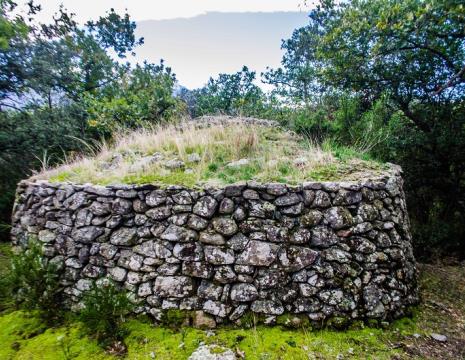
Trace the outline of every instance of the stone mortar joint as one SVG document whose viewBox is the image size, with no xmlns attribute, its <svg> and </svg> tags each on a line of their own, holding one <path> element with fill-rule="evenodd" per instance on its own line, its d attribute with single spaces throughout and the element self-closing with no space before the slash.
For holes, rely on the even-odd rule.
<svg viewBox="0 0 465 360">
<path fill-rule="evenodd" d="M 19 183 L 13 215 L 12 237 L 14 245 L 26 247 L 29 239 L 36 238 L 43 244 L 44 254 L 50 261 L 59 265 L 66 307 L 79 308 L 82 294 L 91 287 L 93 281 L 109 278 L 129 291 L 138 305 L 137 312 L 150 314 L 159 319 L 164 311 L 171 309 L 191 311 L 196 314 L 197 322 L 209 326 L 230 321 L 240 324 L 243 316 L 251 312 L 262 316 L 270 324 L 280 315 L 301 316 L 319 323 L 337 316 L 352 320 L 371 318 L 389 320 L 403 315 L 406 308 L 418 301 L 415 264 L 400 168 L 393 165 L 382 176 L 351 182 L 307 182 L 295 187 L 279 183 L 241 183 L 218 188 L 192 189 L 179 186 L 162 187 L 151 185 L 94 186 L 42 181 L 23 181 Z"/>
</svg>

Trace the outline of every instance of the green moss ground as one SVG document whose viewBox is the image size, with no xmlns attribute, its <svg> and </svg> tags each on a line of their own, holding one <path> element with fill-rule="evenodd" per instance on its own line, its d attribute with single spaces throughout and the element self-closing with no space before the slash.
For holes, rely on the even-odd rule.
<svg viewBox="0 0 465 360">
<path fill-rule="evenodd" d="M 38 316 L 20 311 L 15 311 L 6 314 L 0 317 L 0 354 L 0 359 L 42 359 L 46 360 L 59 359 L 113 359 L 107 355 L 98 347 L 97 343 L 83 336 L 79 328 L 78 324 L 70 324 L 66 326 L 51 329 L 47 329 L 40 321 Z"/>
<path fill-rule="evenodd" d="M 246 359 L 306 359 L 314 357 L 328 359 L 334 358 L 339 354 L 349 355 L 355 358 L 367 358 L 388 359 L 399 350 L 391 349 L 386 341 L 385 331 L 381 329 L 367 328 L 342 332 L 327 330 L 317 331 L 295 330 L 278 327 L 270 327 L 260 326 L 249 329 L 222 328 L 215 331 L 213 336 L 208 336 L 207 332 L 191 328 L 177 330 L 156 326 L 137 320 L 132 320 L 125 324 L 130 334 L 124 339 L 128 349 L 127 359 L 148 359 L 153 352 L 157 359 L 186 359 L 198 347 L 200 342 L 225 346 L 244 353 Z M 46 329 L 37 316 L 17 311 L 0 316 L 0 343 L 5 345 L 0 347 L 0 359 L 89 359 L 112 359 L 94 341 L 86 337 L 79 328 L 79 324 L 75 323 L 52 329 Z"/>
<path fill-rule="evenodd" d="M 147 319 L 132 319 L 126 323 L 127 335 L 124 340 L 128 350 L 125 358 L 130 359 L 158 359 L 187 359 L 201 342 L 225 346 L 250 359 L 412 359 L 465 359 L 465 266 L 444 266 L 420 265 L 420 278 L 422 302 L 415 310 L 412 317 L 400 319 L 385 328 L 372 328 L 359 325 L 345 331 L 326 330 L 292 329 L 279 326 L 273 327 L 259 326 L 243 329 L 224 327 L 210 332 L 187 327 L 176 329 L 154 325 Z M 78 322 L 72 320 L 55 328 L 46 328 L 37 315 L 15 310 L 10 307 L 0 313 L 0 359 L 51 359 L 116 359 L 99 347 L 96 341 L 85 335 Z M 0 274 L 4 275 L 7 267 L 9 246 L 0 243 Z M 430 338 L 432 332 L 447 335 L 448 341 L 442 344 Z"/>
</svg>

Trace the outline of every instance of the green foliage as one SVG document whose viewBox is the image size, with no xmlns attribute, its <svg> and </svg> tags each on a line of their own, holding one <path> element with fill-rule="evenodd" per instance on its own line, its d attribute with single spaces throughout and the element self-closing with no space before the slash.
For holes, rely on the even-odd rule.
<svg viewBox="0 0 465 360">
<path fill-rule="evenodd" d="M 114 360 L 114 357 L 105 353 L 98 345 L 96 341 L 85 336 L 83 336 L 78 323 L 54 324 L 54 326 L 47 328 L 40 317 L 35 313 L 29 313 L 22 311 L 15 311 L 0 315 L 0 342 L 3 346 L 0 349 L 0 359 L 23 359 L 40 358 L 50 360 L 66 360 L 70 359 L 79 360 L 86 360 L 90 359 L 99 360 Z"/>
<path fill-rule="evenodd" d="M 61 288 L 59 281 L 58 265 L 49 261 L 43 256 L 42 245 L 37 241 L 33 239 L 29 239 L 27 249 L 24 249 L 11 257 L 11 269 L 7 276 L 12 296 L 17 305 L 21 308 L 29 311 L 38 310 L 42 318 L 49 322 L 54 321 L 61 316 Z"/>
<path fill-rule="evenodd" d="M 91 129 L 97 131 L 100 135 L 108 136 L 118 130 L 126 128 L 135 128 L 154 125 L 181 115 L 183 112 L 182 103 L 173 97 L 173 90 L 176 79 L 170 68 L 165 66 L 162 61 L 160 65 L 148 64 L 138 65 L 133 69 L 126 70 L 118 81 L 114 82 L 99 93 L 87 93 L 83 100 L 89 116 L 88 123 Z"/>
<path fill-rule="evenodd" d="M 311 104 L 315 102 L 317 96 L 322 93 L 322 88 L 316 77 L 320 64 L 315 53 L 315 46 L 320 40 L 322 33 L 322 29 L 319 24 L 315 22 L 311 22 L 308 26 L 302 28 L 296 29 L 293 33 L 291 38 L 283 41 L 281 49 L 285 51 L 281 62 L 283 66 L 277 69 L 268 69 L 262 76 L 264 82 L 274 86 L 272 93 L 285 99 L 289 104 L 294 105 L 296 104 L 308 108 Z"/>
<path fill-rule="evenodd" d="M 184 112 L 183 103 L 173 97 L 175 78 L 170 69 L 163 65 L 145 64 L 133 67 L 115 61 L 113 53 L 122 58 L 144 42 L 135 36 L 135 24 L 127 14 L 120 15 L 112 9 L 95 21 L 90 21 L 79 27 L 73 16 L 60 6 L 52 24 L 41 23 L 34 17 L 41 9 L 30 2 L 24 14 L 11 0 L 0 0 L 0 109 L 0 212 L 0 239 L 7 240 L 8 230 L 2 226 L 9 223 L 16 184 L 20 179 L 30 176 L 33 172 L 58 163 L 87 151 L 85 143 L 111 137 L 115 130 L 133 128 L 168 120 Z"/>
<path fill-rule="evenodd" d="M 8 18 L 7 13 L 12 11 L 16 8 L 16 4 L 10 0 L 0 0 L 0 49 L 6 49 L 10 47 L 10 41 L 16 36 L 25 37 L 29 30 L 23 18 L 17 15 L 15 18 Z"/>
<path fill-rule="evenodd" d="M 11 249 L 11 243 L 4 243 L 0 242 L 0 312 L 1 312 L 9 307 L 12 307 L 13 303 L 11 296 L 11 286 L 10 279 L 8 275 L 10 271 L 11 265 L 10 267 Z"/>
<path fill-rule="evenodd" d="M 218 174 L 218 178 L 222 179 L 226 183 L 234 183 L 240 181 L 252 180 L 256 174 L 260 172 L 261 168 L 259 162 L 254 162 L 250 164 L 238 167 L 226 167 L 221 170 Z"/>
<path fill-rule="evenodd" d="M 292 120 L 291 126 L 296 132 L 304 135 L 316 142 L 322 142 L 326 137 L 335 135 L 335 126 L 334 122 L 328 121 L 328 113 L 323 109 L 318 108 L 316 109 L 310 109 L 298 110 L 290 116 Z"/>
<path fill-rule="evenodd" d="M 191 112 L 194 116 L 198 116 L 208 114 L 219 114 L 253 116 L 261 113 L 263 108 L 264 95 L 261 89 L 253 83 L 257 74 L 244 66 L 241 71 L 233 74 L 219 74 L 216 79 L 211 78 L 206 86 L 200 89 L 194 91 L 190 94 L 194 99 L 187 99 L 188 94 L 184 94 L 187 103 L 193 102 L 193 108 L 191 108 Z"/>
<path fill-rule="evenodd" d="M 192 312 L 190 311 L 175 309 L 169 309 L 164 311 L 161 319 L 161 323 L 168 327 L 175 329 L 180 329 L 184 326 L 188 326 L 192 321 Z"/>
<path fill-rule="evenodd" d="M 16 185 L 20 180 L 31 175 L 31 169 L 40 170 L 57 163 L 67 156 L 72 157 L 73 153 L 84 150 L 83 143 L 76 138 L 86 138 L 86 126 L 81 107 L 74 104 L 51 110 L 45 109 L 39 109 L 29 112 L 0 112 L 0 186 L 2 190 L 0 194 L 0 225 L 9 223 Z M 6 240 L 10 229 L 6 226 L 0 226 L 0 239 Z"/>
<path fill-rule="evenodd" d="M 425 253 L 440 242 L 443 251 L 465 252 L 465 228 L 458 220 L 458 214 L 465 213 L 465 128 L 464 124 L 465 112 L 465 33 L 461 30 L 465 21 L 465 7 L 459 1 L 411 0 L 406 1 L 388 0 L 338 2 L 321 0 L 310 14 L 308 26 L 295 30 L 290 39 L 283 42 L 284 55 L 281 68 L 267 71 L 263 76 L 264 81 L 275 86 L 274 92 L 282 96 L 285 102 L 306 110 L 303 116 L 296 116 L 292 122 L 296 130 L 318 140 L 329 134 L 341 143 L 369 152 L 379 158 L 400 164 L 405 172 L 407 196 L 418 249 Z"/>
<path fill-rule="evenodd" d="M 465 34 L 457 29 L 462 28 L 465 20 L 464 5 L 454 1 L 411 0 L 402 2 L 383 0 L 372 1 L 358 1 L 324 6 L 314 14 L 317 19 L 321 14 L 332 14 L 326 22 L 327 30 L 317 51 L 319 57 L 324 63 L 321 79 L 324 83 L 364 95 L 371 103 L 385 94 L 390 98 L 387 104 L 393 109 L 393 113 L 398 111 L 403 115 L 390 121 L 391 126 L 396 126 L 396 131 L 381 148 L 387 159 L 401 163 L 406 171 L 407 187 L 414 223 L 420 225 L 414 229 L 416 233 L 425 235 L 425 229 L 441 229 L 444 248 L 450 250 L 465 250 L 464 243 L 456 244 L 457 237 L 464 239 L 465 228 L 456 226 L 457 214 L 465 211 L 465 205 L 462 200 L 465 196 L 465 132 L 464 121 L 465 81 L 464 72 L 465 54 L 463 50 Z M 417 236 L 417 240 L 434 246 L 438 239 L 439 232 L 432 230 L 427 238 Z M 447 228 L 436 224 L 448 223 Z M 454 230 L 445 235 L 446 228 Z"/>
<path fill-rule="evenodd" d="M 178 171 L 173 171 L 165 175 L 166 174 L 151 173 L 143 175 L 126 175 L 122 180 L 123 183 L 132 184 L 146 184 L 153 183 L 178 185 L 191 186 L 195 186 L 197 179 L 196 175 L 191 173 L 187 173 L 182 170 Z"/>
<path fill-rule="evenodd" d="M 127 13 L 122 16 L 115 12 L 115 11 L 112 7 L 105 17 L 101 17 L 96 21 L 88 21 L 86 25 L 89 33 L 93 34 L 95 39 L 103 49 L 113 49 L 119 57 L 124 58 L 126 53 L 132 51 L 134 47 L 143 44 L 143 38 L 136 39 L 135 35 L 136 23 L 129 18 L 131 17 Z"/>
<path fill-rule="evenodd" d="M 125 333 L 123 326 L 122 326 L 125 321 L 125 317 L 135 308 L 131 302 L 126 291 L 120 288 L 108 279 L 105 279 L 98 282 L 94 282 L 91 289 L 85 292 L 82 299 L 83 307 L 79 313 L 78 318 L 82 323 L 87 333 L 93 336 L 103 345 L 107 345 L 116 340 L 121 340 Z"/>
</svg>

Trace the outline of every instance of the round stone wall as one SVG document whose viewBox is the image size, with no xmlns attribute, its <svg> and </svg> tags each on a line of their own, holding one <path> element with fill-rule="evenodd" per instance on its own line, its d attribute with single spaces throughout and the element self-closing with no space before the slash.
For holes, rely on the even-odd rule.
<svg viewBox="0 0 465 360">
<path fill-rule="evenodd" d="M 26 247 L 29 239 L 36 238 L 43 243 L 44 255 L 59 266 L 67 307 L 78 306 L 82 293 L 90 288 L 93 281 L 110 278 L 131 292 L 140 306 L 137 311 L 151 314 L 157 318 L 167 309 L 194 311 L 213 322 L 240 321 L 242 316 L 251 312 L 263 315 L 271 324 L 277 316 L 284 314 L 298 314 L 318 323 L 336 316 L 351 319 L 391 319 L 402 315 L 405 309 L 417 301 L 416 273 L 400 169 L 393 165 L 383 176 L 354 182 L 308 182 L 298 186 L 250 183 L 232 185 L 221 188 L 192 189 L 176 186 L 161 188 L 152 185 L 138 186 L 97 186 L 23 181 L 18 185 L 16 205 L 14 209 L 12 237 L 14 245 Z"/>
</svg>

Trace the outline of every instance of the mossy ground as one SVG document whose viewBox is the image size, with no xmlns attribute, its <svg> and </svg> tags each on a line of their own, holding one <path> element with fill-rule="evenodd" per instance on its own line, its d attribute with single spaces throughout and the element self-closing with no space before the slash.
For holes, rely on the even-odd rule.
<svg viewBox="0 0 465 360">
<path fill-rule="evenodd" d="M 235 124 L 227 126 L 219 125 L 201 129 L 186 125 L 182 130 L 172 126 L 156 128 L 152 130 L 143 130 L 118 137 L 113 145 L 104 145 L 93 156 L 72 161 L 56 169 L 52 169 L 39 174 L 34 178 L 47 179 L 53 182 L 93 183 L 102 185 L 115 184 L 137 184 L 182 185 L 191 187 L 195 185 L 221 185 L 250 180 L 265 182 L 282 182 L 293 184 L 309 180 L 319 180 L 360 179 L 361 173 L 377 173 L 383 169 L 382 165 L 369 159 L 365 152 L 335 145 L 331 140 L 318 145 L 302 137 L 279 128 L 249 125 L 249 126 Z M 167 168 L 167 162 L 177 160 L 184 164 L 178 168 Z M 230 165 L 245 158 L 248 163 L 235 166 Z M 155 153 L 158 160 L 148 161 Z M 197 158 L 194 162 L 192 155 Z"/>
<path fill-rule="evenodd" d="M 373 328 L 358 324 L 344 331 L 329 330 L 291 329 L 284 326 L 253 326 L 247 329 L 223 327 L 210 332 L 188 327 L 171 328 L 166 326 L 156 326 L 147 318 L 131 319 L 125 325 L 127 332 L 124 341 L 127 347 L 126 359 L 186 359 L 201 343 L 216 344 L 230 348 L 245 359 L 408 359 L 461 359 L 465 357 L 465 266 L 420 265 L 420 278 L 422 302 L 414 311 L 414 315 L 396 321 L 385 328 Z M 54 328 L 47 328 L 37 315 L 9 308 L 0 313 L 0 359 L 42 359 L 46 360 L 61 359 L 116 359 L 98 346 L 97 342 L 86 335 L 77 321 L 71 320 Z M 6 270 L 8 245 L 0 245 L 0 273 Z M 447 342 L 441 343 L 431 339 L 430 333 L 439 333 L 448 336 Z"/>
</svg>

